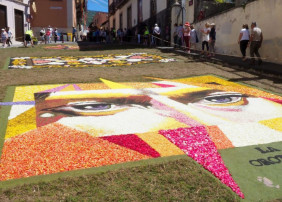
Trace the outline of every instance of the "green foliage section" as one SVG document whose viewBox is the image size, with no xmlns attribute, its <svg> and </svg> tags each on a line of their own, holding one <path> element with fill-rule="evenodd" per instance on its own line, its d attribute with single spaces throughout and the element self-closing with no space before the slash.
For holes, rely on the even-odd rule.
<svg viewBox="0 0 282 202">
<path fill-rule="evenodd" d="M 190 159 L 183 159 L 165 163 L 129 168 L 125 168 L 118 170 L 95 174 L 80 176 L 82 177 L 73 177 L 61 178 L 57 180 L 49 182 L 44 182 L 26 185 L 0 191 L 0 200 L 23 201 L 88 201 L 161 201 L 239 201 L 239 198 L 233 192 L 200 166 Z"/>
<path fill-rule="evenodd" d="M 281 186 L 282 184 L 281 172 L 282 168 L 282 141 L 274 143 L 259 145 L 237 148 L 222 150 L 219 151 L 225 163 L 232 175 L 234 179 L 238 184 L 241 190 L 245 195 L 247 200 L 256 201 L 263 201 L 270 200 L 276 198 L 282 198 Z"/>
</svg>

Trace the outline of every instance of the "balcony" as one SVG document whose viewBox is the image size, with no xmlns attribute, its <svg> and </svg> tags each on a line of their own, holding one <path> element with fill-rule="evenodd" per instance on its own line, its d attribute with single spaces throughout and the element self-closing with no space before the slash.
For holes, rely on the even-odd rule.
<svg viewBox="0 0 282 202">
<path fill-rule="evenodd" d="M 116 0 L 116 8 L 118 8 L 118 9 L 128 2 L 130 0 Z"/>
<path fill-rule="evenodd" d="M 113 0 L 113 1 L 109 6 L 109 15 L 114 15 L 116 10 L 120 8 L 128 2 L 130 1 L 128 0 Z"/>
<path fill-rule="evenodd" d="M 114 14 L 116 10 L 116 4 L 114 0 L 113 3 L 112 2 L 109 6 L 109 15 L 114 15 Z"/>
</svg>

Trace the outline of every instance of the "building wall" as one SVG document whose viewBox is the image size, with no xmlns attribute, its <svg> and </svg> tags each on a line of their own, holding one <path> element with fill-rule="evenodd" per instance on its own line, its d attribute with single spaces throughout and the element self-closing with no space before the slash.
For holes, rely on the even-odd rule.
<svg viewBox="0 0 282 202">
<path fill-rule="evenodd" d="M 241 56 L 240 48 L 237 42 L 238 40 L 239 33 L 242 27 L 242 24 L 247 23 L 250 27 L 251 21 L 256 21 L 258 26 L 262 29 L 264 40 L 262 46 L 260 50 L 261 55 L 264 59 L 268 61 L 282 64 L 282 28 L 280 19 L 282 19 L 282 0 L 259 0 L 247 4 L 245 8 L 241 7 L 236 8 L 229 11 L 216 16 L 205 20 L 195 24 L 196 30 L 198 30 L 200 38 L 200 29 L 203 28 L 206 22 L 212 22 L 216 23 L 217 40 L 216 41 L 216 52 L 223 54 L 227 54 L 232 55 Z M 187 14 L 186 18 L 192 22 L 194 19 L 189 19 L 191 15 Z M 247 51 L 249 57 L 249 47 Z"/>
<path fill-rule="evenodd" d="M 167 5 L 167 1 L 165 0 L 157 0 L 157 13 L 158 13 L 164 10 L 165 8 L 166 10 Z"/>
<path fill-rule="evenodd" d="M 0 0 L 0 5 L 6 6 L 7 12 L 7 26 L 9 27 L 13 34 L 14 37 L 15 35 L 15 9 L 18 10 L 23 11 L 24 19 L 24 32 L 25 32 L 28 26 L 28 24 L 26 18 L 27 14 L 29 14 L 28 0 L 23 0 L 22 3 L 18 3 L 14 1 L 4 0 Z M 11 40 L 14 41 L 15 41 L 15 37 Z"/>
<path fill-rule="evenodd" d="M 115 14 L 111 16 L 110 17 L 109 24 L 110 22 L 110 27 L 113 27 L 113 19 L 117 20 L 116 21 L 116 28 L 119 28 L 120 25 L 119 18 L 120 13 L 123 13 L 123 28 L 127 28 L 127 9 L 131 4 L 132 12 L 132 27 L 134 27 L 138 25 L 138 0 L 131 0 L 118 10 L 117 10 Z M 146 21 L 151 18 L 150 0 L 143 0 L 142 3 L 142 11 L 143 21 Z M 157 8 L 157 14 L 164 11 L 165 10 L 167 5 L 167 1 L 165 0 L 156 0 Z M 109 0 L 109 6 L 112 2 L 112 0 Z M 161 18 L 159 23 L 162 21 Z"/>
<path fill-rule="evenodd" d="M 108 17 L 108 13 L 102 12 L 97 12 L 93 17 L 93 21 L 92 19 L 93 24 L 99 28 L 101 27 L 102 23 L 105 23 L 103 22 L 107 21 Z M 123 17 L 124 19 L 124 16 Z"/>
<path fill-rule="evenodd" d="M 35 0 L 36 8 L 36 12 L 34 12 L 32 8 L 31 10 L 31 14 L 33 17 L 31 24 L 35 35 L 38 36 L 40 31 L 43 27 L 48 27 L 49 25 L 53 28 L 57 28 L 60 32 L 67 33 L 71 33 L 72 31 L 72 27 L 76 25 L 76 13 L 75 0 L 63 0 L 59 1 L 41 0 Z"/>
</svg>

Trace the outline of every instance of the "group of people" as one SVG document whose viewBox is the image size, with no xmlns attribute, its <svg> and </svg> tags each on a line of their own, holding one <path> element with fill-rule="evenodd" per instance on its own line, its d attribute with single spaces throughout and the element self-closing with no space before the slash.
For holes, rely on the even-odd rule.
<svg viewBox="0 0 282 202">
<path fill-rule="evenodd" d="M 262 62 L 261 55 L 260 57 L 259 50 L 262 44 L 263 38 L 262 30 L 258 27 L 256 22 L 252 22 L 251 25 L 251 31 L 249 31 L 249 29 L 248 24 L 243 24 L 243 25 L 238 38 L 238 44 L 240 45 L 240 49 L 243 57 L 242 58 L 243 61 L 247 60 L 246 54 L 246 50 L 249 46 L 250 49 L 251 65 L 254 65 L 255 63 L 255 58 L 254 56 L 256 55 L 258 59 L 258 64 L 260 65 Z"/>
<path fill-rule="evenodd" d="M 238 40 L 238 44 L 240 45 L 240 49 L 243 57 L 242 58 L 243 61 L 247 60 L 246 53 L 246 49 L 250 46 L 250 52 L 251 64 L 255 64 L 255 55 L 257 56 L 259 66 L 262 62 L 259 52 L 263 39 L 263 35 L 261 29 L 257 27 L 256 22 L 251 22 L 251 31 L 249 31 L 248 25 L 244 23 L 240 32 Z M 185 45 L 186 50 L 189 54 L 191 49 L 197 51 L 196 45 L 199 41 L 197 33 L 193 25 L 188 22 L 187 21 L 184 25 L 180 24 L 175 24 L 173 33 L 174 43 L 175 47 L 179 46 L 180 47 Z M 210 57 L 215 56 L 215 50 L 216 34 L 215 23 L 210 23 L 206 22 L 204 28 L 200 30 L 202 37 L 202 41 L 201 54 Z"/>
<path fill-rule="evenodd" d="M 184 25 L 180 24 L 178 26 L 177 22 L 174 26 L 173 36 L 174 40 L 174 45 L 175 47 L 179 46 L 180 47 L 185 45 L 186 49 L 186 50 L 189 54 L 192 50 L 197 50 L 196 45 L 199 41 L 198 34 L 194 27 L 194 25 L 189 23 L 190 22 L 186 22 Z M 202 54 L 205 54 L 210 57 L 215 55 L 215 46 L 216 36 L 215 23 L 205 23 L 205 27 L 204 28 L 200 30 L 202 34 Z"/>
<path fill-rule="evenodd" d="M 48 28 L 42 28 L 40 31 L 41 44 L 43 43 L 47 44 L 48 42 L 48 44 L 52 42 L 52 38 L 53 38 L 55 43 L 61 38 L 59 38 L 58 29 L 56 28 L 53 29 L 49 24 Z"/>
<path fill-rule="evenodd" d="M 3 45 L 2 45 L 4 48 L 9 47 L 12 45 L 12 41 L 11 40 L 13 36 L 13 35 L 9 27 L 5 28 L 2 28 L 1 31 L 1 40 Z"/>
</svg>

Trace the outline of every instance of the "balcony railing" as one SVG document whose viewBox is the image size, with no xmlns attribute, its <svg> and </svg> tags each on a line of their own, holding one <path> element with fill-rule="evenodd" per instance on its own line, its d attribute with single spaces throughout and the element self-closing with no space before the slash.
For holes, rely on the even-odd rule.
<svg viewBox="0 0 282 202">
<path fill-rule="evenodd" d="M 120 8 L 121 7 L 129 1 L 130 0 L 116 0 L 116 8 Z"/>
<path fill-rule="evenodd" d="M 112 15 L 114 14 L 116 10 L 120 8 L 128 2 L 130 0 L 113 0 L 113 1 L 109 6 L 109 14 Z"/>
<path fill-rule="evenodd" d="M 116 4 L 114 0 L 109 6 L 109 14 L 112 15 L 114 14 L 116 9 Z"/>
</svg>

